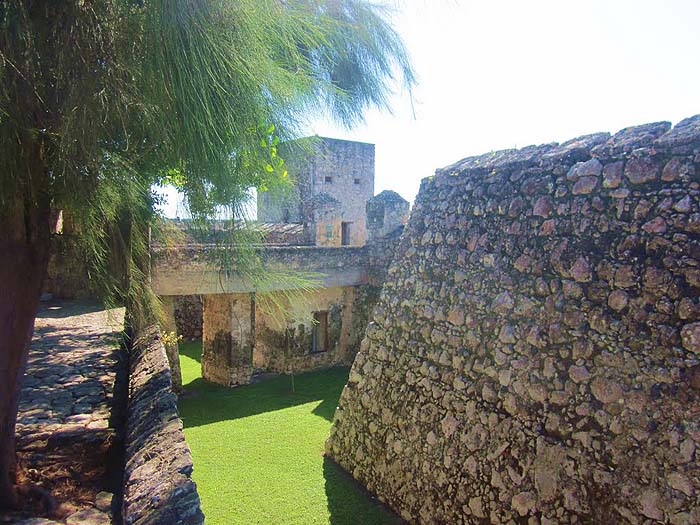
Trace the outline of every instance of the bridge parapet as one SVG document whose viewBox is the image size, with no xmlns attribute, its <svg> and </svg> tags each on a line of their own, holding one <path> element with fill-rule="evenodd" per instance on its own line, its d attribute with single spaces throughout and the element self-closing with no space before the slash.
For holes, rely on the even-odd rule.
<svg viewBox="0 0 700 525">
<path fill-rule="evenodd" d="M 227 256 L 221 246 L 188 244 L 174 247 L 153 247 L 152 252 L 151 277 L 153 290 L 159 296 L 180 295 L 197 295 L 281 290 L 299 287 L 299 280 L 288 277 L 295 272 L 317 274 L 318 285 L 325 287 L 362 285 L 367 283 L 368 255 L 365 247 L 267 246 L 255 248 L 270 276 L 263 284 L 235 269 L 235 262 L 228 269 L 218 262 Z M 235 261 L 235 247 L 229 253 Z"/>
</svg>

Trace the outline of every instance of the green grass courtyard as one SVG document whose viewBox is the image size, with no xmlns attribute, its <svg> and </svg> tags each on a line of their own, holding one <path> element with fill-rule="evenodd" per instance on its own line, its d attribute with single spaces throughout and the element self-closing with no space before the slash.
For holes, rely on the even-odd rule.
<svg viewBox="0 0 700 525">
<path fill-rule="evenodd" d="M 197 484 L 207 525 L 247 524 L 306 524 L 361 525 L 402 523 L 400 519 L 379 504 L 343 471 L 323 456 L 324 443 L 329 433 L 335 407 L 348 375 L 348 368 L 338 368 L 295 376 L 296 393 L 292 393 L 290 377 L 280 376 L 252 385 L 231 389 L 208 383 L 201 378 L 201 342 L 180 344 L 182 373 L 185 393 L 180 399 L 179 408 L 187 439 L 192 451 L 195 469 L 193 477 Z"/>
</svg>

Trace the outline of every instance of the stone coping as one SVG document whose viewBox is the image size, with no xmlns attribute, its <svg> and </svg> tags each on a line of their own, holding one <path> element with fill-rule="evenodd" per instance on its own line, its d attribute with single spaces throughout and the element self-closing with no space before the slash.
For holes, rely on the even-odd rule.
<svg viewBox="0 0 700 525">
<path fill-rule="evenodd" d="M 125 444 L 125 468 L 123 486 L 123 518 L 126 525 L 201 525 L 204 521 L 196 486 L 191 477 L 193 466 L 192 457 L 183 432 L 183 426 L 177 411 L 177 398 L 173 392 L 170 369 L 158 327 L 152 324 L 136 334 L 130 352 L 129 395 Z"/>
</svg>

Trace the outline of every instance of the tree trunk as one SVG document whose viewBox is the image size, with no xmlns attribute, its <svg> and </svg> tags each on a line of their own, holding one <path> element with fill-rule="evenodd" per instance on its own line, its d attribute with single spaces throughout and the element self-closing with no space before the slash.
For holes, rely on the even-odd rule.
<svg viewBox="0 0 700 525">
<path fill-rule="evenodd" d="M 18 190 L 7 208 L 0 210 L 0 441 L 0 508 L 11 508 L 17 505 L 15 485 L 16 475 L 15 429 L 20 389 L 43 283 L 47 268 L 50 242 L 50 217 L 48 199 L 45 195 L 29 191 L 26 187 Z"/>
</svg>

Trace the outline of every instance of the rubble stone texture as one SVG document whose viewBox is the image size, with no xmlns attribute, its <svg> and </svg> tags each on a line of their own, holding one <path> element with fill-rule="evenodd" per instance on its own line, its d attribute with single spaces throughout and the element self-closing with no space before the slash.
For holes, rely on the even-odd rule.
<svg viewBox="0 0 700 525">
<path fill-rule="evenodd" d="M 198 295 L 188 295 L 184 296 L 179 296 L 175 297 L 174 313 L 177 330 L 178 335 L 188 341 L 201 339 L 202 335 L 202 312 L 203 308 L 202 301 L 202 297 Z"/>
<path fill-rule="evenodd" d="M 136 338 L 131 348 L 130 359 L 129 394 L 125 446 L 125 463 L 122 514 L 125 525 L 201 525 L 204 521 L 196 486 L 191 477 L 193 466 L 191 453 L 184 436 L 182 424 L 177 412 L 177 397 L 172 391 L 171 375 L 165 350 L 160 338 L 158 327 L 154 325 L 146 328 Z"/>
<path fill-rule="evenodd" d="M 18 459 L 29 482 L 63 494 L 73 494 L 77 488 L 83 495 L 97 494 L 107 486 L 111 489 L 113 444 L 118 431 L 113 427 L 121 421 L 113 410 L 115 402 L 115 380 L 120 367 L 124 366 L 119 334 L 123 330 L 124 308 L 108 310 L 91 302 L 65 301 L 43 304 L 38 312 L 21 393 L 16 430 Z M 75 523 L 81 514 L 91 513 L 94 519 L 92 523 L 111 523 L 109 507 L 99 510 L 76 500 L 76 512 L 67 519 Z M 40 518 L 31 518 L 24 523 L 43 523 Z"/>
<path fill-rule="evenodd" d="M 463 160 L 425 180 L 340 400 L 326 453 L 411 523 L 573 524 L 666 523 L 685 525 L 700 523 L 700 305 L 700 117 L 692 117 L 671 128 L 667 122 L 628 128 L 613 136 L 597 134 L 555 144 L 492 153 Z"/>
</svg>

